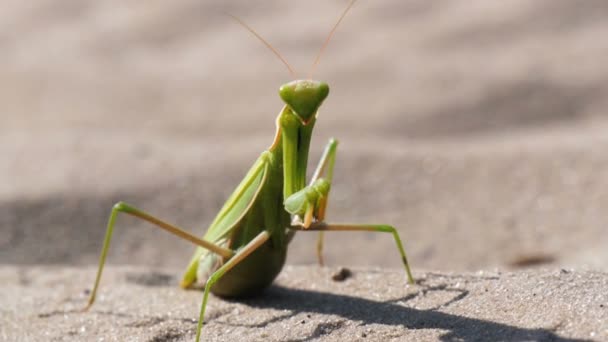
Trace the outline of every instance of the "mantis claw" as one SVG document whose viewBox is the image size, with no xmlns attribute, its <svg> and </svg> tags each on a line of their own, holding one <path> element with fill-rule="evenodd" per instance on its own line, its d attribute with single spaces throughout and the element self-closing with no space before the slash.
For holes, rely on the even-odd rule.
<svg viewBox="0 0 608 342">
<path fill-rule="evenodd" d="M 306 229 L 310 227 L 315 222 L 322 221 L 325 213 L 325 207 L 327 203 L 326 199 L 329 193 L 330 187 L 330 183 L 326 179 L 320 178 L 315 181 L 315 182 L 290 196 L 285 201 L 285 210 L 293 216 L 292 225 L 298 225 Z"/>
</svg>

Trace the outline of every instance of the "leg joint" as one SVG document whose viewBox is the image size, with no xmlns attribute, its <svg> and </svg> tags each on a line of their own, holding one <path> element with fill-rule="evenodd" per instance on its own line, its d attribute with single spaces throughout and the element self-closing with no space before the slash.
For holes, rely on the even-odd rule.
<svg viewBox="0 0 608 342">
<path fill-rule="evenodd" d="M 118 201 L 113 207 L 113 211 L 117 211 L 127 213 L 132 213 L 136 212 L 136 209 L 126 203 L 122 201 Z"/>
</svg>

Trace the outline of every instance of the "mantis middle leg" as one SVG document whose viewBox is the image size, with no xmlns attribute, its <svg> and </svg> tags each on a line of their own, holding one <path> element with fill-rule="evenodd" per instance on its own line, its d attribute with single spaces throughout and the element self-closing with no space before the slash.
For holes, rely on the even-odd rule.
<svg viewBox="0 0 608 342">
<path fill-rule="evenodd" d="M 300 231 L 317 231 L 321 232 L 330 231 L 365 231 L 391 233 L 394 238 L 407 274 L 409 284 L 414 284 L 414 279 L 412 275 L 406 254 L 400 237 L 396 229 L 392 226 L 380 224 L 330 224 L 323 222 L 319 222 L 312 225 L 308 228 L 306 228 L 299 226 L 292 226 L 289 228 Z"/>
</svg>

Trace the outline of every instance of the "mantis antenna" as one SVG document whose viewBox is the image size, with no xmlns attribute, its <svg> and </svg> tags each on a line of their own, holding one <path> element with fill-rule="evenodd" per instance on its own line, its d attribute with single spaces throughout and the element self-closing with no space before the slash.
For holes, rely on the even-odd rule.
<svg viewBox="0 0 608 342">
<path fill-rule="evenodd" d="M 313 64 L 309 73 L 309 78 L 313 79 L 312 78 L 313 72 L 314 72 L 316 68 L 324 51 L 328 45 L 328 44 L 335 32 L 337 28 L 348 12 L 352 7 L 355 4 L 356 0 L 351 0 L 349 4 L 344 11 L 332 29 L 328 35 L 317 56 Z"/>
<path fill-rule="evenodd" d="M 239 18 L 229 13 L 225 14 L 229 16 L 250 32 L 272 51 L 283 63 L 288 69 L 292 77 L 296 78 L 296 74 L 290 65 L 280 53 L 268 42 L 258 34 L 255 30 L 250 27 Z"/>
</svg>

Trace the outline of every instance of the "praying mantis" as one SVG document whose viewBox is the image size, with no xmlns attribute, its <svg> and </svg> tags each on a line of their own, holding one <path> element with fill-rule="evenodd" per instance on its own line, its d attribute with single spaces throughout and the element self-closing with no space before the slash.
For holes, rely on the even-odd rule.
<svg viewBox="0 0 608 342">
<path fill-rule="evenodd" d="M 288 245 L 297 231 L 318 231 L 317 256 L 322 265 L 323 233 L 327 231 L 361 231 L 392 233 L 402 259 L 409 284 L 414 281 L 399 234 L 393 226 L 378 224 L 335 224 L 324 222 L 332 180 L 338 142 L 333 138 L 328 142 L 310 181 L 306 183 L 306 175 L 311 137 L 318 115 L 318 109 L 329 94 L 328 83 L 313 80 L 309 78 L 292 81 L 281 86 L 278 93 L 285 104 L 276 119 L 276 132 L 270 147 L 261 154 L 225 203 L 201 239 L 172 224 L 168 223 L 124 202 L 115 203 L 109 218 L 95 281 L 85 310 L 93 306 L 99 286 L 117 215 L 123 213 L 142 219 L 198 246 L 181 280 L 181 288 L 204 288 L 196 334 L 196 342 L 200 341 L 206 306 L 210 291 L 218 296 L 235 298 L 255 295 L 270 285 L 280 272 L 285 262 Z M 352 0 L 330 32 L 313 65 L 317 64 L 322 53 L 339 24 L 357 0 Z M 272 50 L 295 76 L 292 68 L 272 46 L 238 18 L 234 18 Z"/>
</svg>

